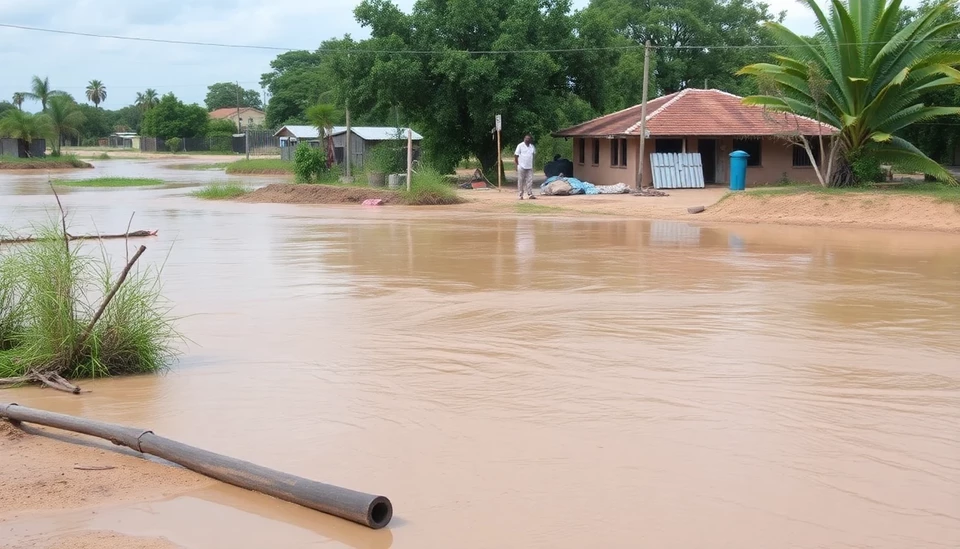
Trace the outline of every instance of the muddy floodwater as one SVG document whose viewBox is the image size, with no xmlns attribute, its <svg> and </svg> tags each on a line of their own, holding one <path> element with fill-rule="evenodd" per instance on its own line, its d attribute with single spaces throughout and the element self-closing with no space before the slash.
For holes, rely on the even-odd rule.
<svg viewBox="0 0 960 549">
<path fill-rule="evenodd" d="M 2 400 L 151 429 L 158 434 L 306 477 L 391 497 L 396 513 L 390 528 L 376 532 L 260 495 L 222 485 L 167 500 L 35 514 L 1 525 L 0 539 L 21 540 L 39 532 L 97 530 L 164 537 L 184 548 L 345 547 L 372 548 L 947 548 L 960 546 L 960 236 L 779 227 L 701 226 L 678 222 L 462 213 L 453 208 L 342 208 L 208 202 L 187 197 L 188 186 L 226 177 L 219 173 L 179 171 L 181 184 L 160 189 L 73 190 L 63 194 L 74 232 L 123 232 L 134 210 L 133 229 L 159 229 L 142 261 L 164 264 L 163 283 L 186 338 L 180 360 L 166 376 L 89 381 L 90 394 L 74 396 L 31 388 L 0 393 Z M 0 225 L 21 230 L 54 214 L 45 176 L 0 176 Z M 124 176 L 154 173 L 147 163 L 112 161 Z M 107 249 L 122 260 L 124 242 L 111 242 Z"/>
</svg>

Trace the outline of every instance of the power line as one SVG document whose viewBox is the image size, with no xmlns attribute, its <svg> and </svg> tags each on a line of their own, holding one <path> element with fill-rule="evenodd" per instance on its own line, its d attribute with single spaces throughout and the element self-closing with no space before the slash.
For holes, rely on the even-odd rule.
<svg viewBox="0 0 960 549">
<path fill-rule="evenodd" d="M 571 48 L 507 50 L 374 50 L 362 48 L 318 48 L 312 51 L 324 52 L 425 55 L 434 55 L 440 53 L 457 53 L 473 55 L 499 55 L 533 53 L 566 53 L 600 51 L 626 51 L 644 49 L 643 43 L 617 46 L 602 46 Z M 248 49 L 285 52 L 296 51 L 311 51 L 307 48 L 298 48 L 245 44 L 236 44 L 149 38 L 101 34 L 0 23 L 0 28 L 6 28 L 64 35 L 143 42 L 237 49 Z M 670 50 L 728 50 L 769 49 L 773 50 L 803 48 L 807 46 L 771 45 L 760 44 L 754 45 L 676 45 L 654 45 L 651 49 Z M 960 43 L 960 37 L 947 39 L 925 40 L 924 43 Z M 883 45 L 888 42 L 864 42 L 860 43 L 843 43 L 839 46 L 862 45 Z"/>
</svg>

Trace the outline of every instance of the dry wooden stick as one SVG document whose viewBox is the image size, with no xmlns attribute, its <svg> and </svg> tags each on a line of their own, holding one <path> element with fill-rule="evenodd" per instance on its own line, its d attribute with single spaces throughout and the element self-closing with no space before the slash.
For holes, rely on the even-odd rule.
<svg viewBox="0 0 960 549">
<path fill-rule="evenodd" d="M 97 240 L 116 239 L 125 238 L 123 239 L 157 236 L 157 231 L 143 230 L 137 230 L 119 234 L 95 235 L 68 235 L 69 240 Z M 26 236 L 24 237 L 0 238 L 0 244 L 7 244 L 35 242 L 42 239 L 32 236 Z"/>
<path fill-rule="evenodd" d="M 128 275 L 133 266 L 139 258 L 145 252 L 146 247 L 141 245 L 135 254 L 128 262 L 111 290 L 104 299 L 91 321 L 87 326 L 75 345 L 74 350 L 78 351 L 83 345 L 89 337 L 95 325 L 98 321 Z"/>
</svg>

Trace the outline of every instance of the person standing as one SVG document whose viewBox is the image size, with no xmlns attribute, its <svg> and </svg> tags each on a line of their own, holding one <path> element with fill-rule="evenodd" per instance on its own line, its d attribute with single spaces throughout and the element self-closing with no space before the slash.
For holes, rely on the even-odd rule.
<svg viewBox="0 0 960 549">
<path fill-rule="evenodd" d="M 522 201 L 525 191 L 530 199 L 535 199 L 533 192 L 533 177 L 534 157 L 536 152 L 536 148 L 532 143 L 532 136 L 528 133 L 515 150 L 515 164 L 517 168 L 519 197 Z"/>
</svg>

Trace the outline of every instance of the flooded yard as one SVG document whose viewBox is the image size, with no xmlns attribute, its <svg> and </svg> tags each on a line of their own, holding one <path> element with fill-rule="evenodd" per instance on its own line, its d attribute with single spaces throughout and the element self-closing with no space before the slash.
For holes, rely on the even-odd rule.
<svg viewBox="0 0 960 549">
<path fill-rule="evenodd" d="M 167 375 L 85 382 L 92 393 L 76 396 L 30 388 L 0 392 L 0 400 L 151 429 L 164 436 L 309 478 L 391 497 L 396 517 L 387 530 L 375 531 L 222 484 L 168 499 L 0 517 L 0 545 L 21 543 L 43 533 L 106 530 L 137 536 L 161 536 L 184 548 L 341 547 L 371 548 L 490 547 L 934 548 L 960 546 L 960 236 L 800 227 L 696 225 L 682 222 L 626 220 L 610 216 L 542 217 L 439 209 L 299 206 L 200 201 L 186 196 L 190 186 L 228 178 L 220 172 L 173 170 L 151 163 L 117 160 L 102 163 L 109 175 L 161 177 L 179 183 L 162 189 L 76 190 L 62 194 L 73 232 L 122 232 L 135 210 L 133 229 L 159 229 L 142 261 L 164 265 L 163 283 L 185 337 L 182 358 Z M 56 214 L 45 176 L 0 175 L 0 226 L 21 230 Z M 123 241 L 105 244 L 114 257 L 124 256 Z M 93 177 L 90 170 L 65 177 Z"/>
</svg>

